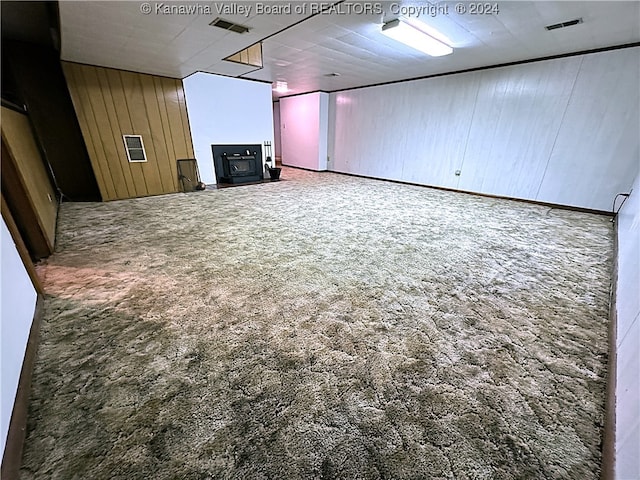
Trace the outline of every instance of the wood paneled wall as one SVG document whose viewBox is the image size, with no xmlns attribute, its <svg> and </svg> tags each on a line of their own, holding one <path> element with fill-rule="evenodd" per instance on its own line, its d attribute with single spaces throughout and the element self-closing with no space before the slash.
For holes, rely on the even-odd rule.
<svg viewBox="0 0 640 480">
<path fill-rule="evenodd" d="M 640 46 L 582 55 L 346 91 L 330 94 L 330 112 L 329 169 L 334 171 L 583 208 L 609 211 L 616 193 L 629 191 L 638 168 L 640 145 L 638 134 L 640 130 L 638 75 L 640 64 Z"/>
<path fill-rule="evenodd" d="M 56 195 L 26 114 L 2 107 L 1 111 L 2 119 L 1 131 L 2 141 L 2 195 L 8 206 L 32 257 L 37 258 L 48 256 L 54 250 L 58 206 Z"/>
<path fill-rule="evenodd" d="M 104 201 L 176 192 L 180 190 L 176 160 L 183 158 L 193 158 L 194 154 L 183 88 L 181 80 L 66 62 L 63 62 L 63 67 L 76 112 L 102 196 Z M 122 135 L 142 135 L 148 162 L 128 162 Z"/>
</svg>

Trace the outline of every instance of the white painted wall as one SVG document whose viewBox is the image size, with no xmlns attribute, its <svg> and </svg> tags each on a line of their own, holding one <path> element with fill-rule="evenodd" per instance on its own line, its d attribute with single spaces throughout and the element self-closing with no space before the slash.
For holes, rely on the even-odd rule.
<svg viewBox="0 0 640 480">
<path fill-rule="evenodd" d="M 195 156 L 197 160 L 202 181 L 208 184 L 216 183 L 211 144 L 262 144 L 266 141 L 274 142 L 274 137 L 271 84 L 226 77 L 205 73 L 196 73 L 183 80 Z M 263 163 L 266 156 L 263 146 Z"/>
<path fill-rule="evenodd" d="M 309 94 L 280 98 L 280 125 L 282 160 L 283 165 L 299 167 L 319 171 L 327 170 L 327 154 L 329 119 L 329 94 L 322 92 L 315 92 Z"/>
<path fill-rule="evenodd" d="M 318 93 L 319 107 L 319 117 L 320 115 L 319 123 L 318 146 L 318 171 L 324 171 L 328 169 L 328 142 L 329 120 L 329 93 Z"/>
<path fill-rule="evenodd" d="M 628 192 L 637 173 L 640 160 L 640 115 L 638 110 L 640 103 L 639 77 L 640 73 L 640 47 L 583 56 L 580 67 L 549 162 L 546 174 L 540 188 L 539 196 L 546 201 L 568 205 L 587 206 L 610 211 L 613 198 L 617 192 Z"/>
<path fill-rule="evenodd" d="M 0 388 L 1 401 L 0 410 L 0 452 L 4 452 L 9 425 L 29 334 L 34 315 L 37 296 L 36 292 L 14 244 L 11 236 L 3 219 L 0 231 L 1 251 L 0 264 L 1 268 L 0 283 L 0 343 L 1 347 L 0 358 L 1 375 Z"/>
<path fill-rule="evenodd" d="M 274 102 L 273 105 L 274 127 L 274 157 L 281 157 L 281 136 L 280 127 L 281 123 L 280 116 L 280 102 Z"/>
<path fill-rule="evenodd" d="M 601 210 L 610 210 L 614 194 L 630 189 L 634 170 L 640 161 L 638 72 L 640 68 L 640 47 L 598 53 L 334 93 L 330 95 L 331 107 L 329 148 L 330 170 L 368 176 Z"/>
<path fill-rule="evenodd" d="M 617 222 L 618 236 L 618 273 L 616 299 L 617 297 L 617 357 L 616 402 L 616 455 L 615 478 L 621 480 L 636 479 L 640 478 L 640 326 L 640 173 L 635 180 L 632 193 L 620 211 Z"/>
</svg>

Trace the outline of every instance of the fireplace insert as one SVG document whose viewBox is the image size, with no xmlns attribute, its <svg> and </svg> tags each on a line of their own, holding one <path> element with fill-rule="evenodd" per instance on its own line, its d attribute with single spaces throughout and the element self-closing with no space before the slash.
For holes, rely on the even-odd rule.
<svg viewBox="0 0 640 480">
<path fill-rule="evenodd" d="M 212 150 L 217 183 L 227 183 L 234 184 L 261 181 L 263 177 L 262 149 L 260 144 L 252 145 L 212 145 Z"/>
</svg>

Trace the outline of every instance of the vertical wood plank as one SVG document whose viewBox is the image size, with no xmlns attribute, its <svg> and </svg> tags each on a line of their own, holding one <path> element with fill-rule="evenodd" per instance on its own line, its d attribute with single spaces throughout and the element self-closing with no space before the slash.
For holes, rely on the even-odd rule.
<svg viewBox="0 0 640 480">
<path fill-rule="evenodd" d="M 181 80 L 175 80 L 177 94 L 178 100 L 179 112 L 181 116 L 182 126 L 182 136 L 185 146 L 185 158 L 194 158 L 194 154 L 191 134 L 185 97 L 183 85 Z"/>
<path fill-rule="evenodd" d="M 135 196 L 139 197 L 147 195 L 148 193 L 142 168 L 139 163 L 129 163 L 127 157 L 123 137 L 123 135 L 133 134 L 133 129 L 128 110 L 123 86 L 119 71 L 112 69 L 106 69 L 111 95 L 114 103 L 115 111 L 120 129 L 119 134 L 122 155 L 132 180 L 135 193 Z"/>
<path fill-rule="evenodd" d="M 176 154 L 173 137 L 172 137 L 170 128 L 162 83 L 167 80 L 156 77 L 154 79 L 154 86 L 158 103 L 163 132 L 168 153 L 169 167 L 172 176 L 172 180 L 175 190 L 179 191 L 180 187 L 177 170 L 177 159 L 179 158 Z"/>
<path fill-rule="evenodd" d="M 174 82 L 163 82 L 164 95 L 171 135 L 174 140 L 174 149 L 177 158 L 187 158 L 187 149 L 184 137 L 184 133 L 183 120 L 180 111 L 180 105 L 176 86 Z"/>
<path fill-rule="evenodd" d="M 121 165 L 113 159 L 117 159 L 117 153 L 113 139 L 114 135 L 112 131 L 107 113 L 102 89 L 98 79 L 98 69 L 93 67 L 82 67 L 89 99 L 99 134 L 100 141 L 102 145 L 102 150 L 104 154 L 101 158 L 105 169 L 109 172 L 115 191 L 117 198 L 129 198 L 129 193 L 125 181 Z"/>
<path fill-rule="evenodd" d="M 169 168 L 168 154 L 160 115 L 160 111 L 154 83 L 152 77 L 148 75 L 140 75 L 140 79 L 145 106 L 150 129 L 150 138 L 153 144 L 155 155 L 155 159 L 150 166 L 154 166 L 158 173 L 160 180 L 161 187 L 163 192 L 170 192 L 175 191 L 173 181 Z"/>
<path fill-rule="evenodd" d="M 94 155 L 91 160 L 95 170 L 100 171 L 99 178 L 101 182 L 100 189 L 104 200 L 112 200 L 118 198 L 115 187 L 111 178 L 110 172 L 106 164 L 105 155 L 101 139 L 101 134 L 96 122 L 90 99 L 86 80 L 84 74 L 82 65 L 74 65 L 74 72 L 77 84 L 80 102 L 84 110 L 85 122 L 85 127 L 90 136 L 93 146 Z"/>
<path fill-rule="evenodd" d="M 101 169 L 96 161 L 97 154 L 91 132 L 88 126 L 87 116 L 85 112 L 85 107 L 80 94 L 81 85 L 78 84 L 77 77 L 78 66 L 75 64 L 64 62 L 62 64 L 68 88 L 76 114 L 91 163 L 96 176 L 96 180 L 103 200 L 109 200 L 108 193 L 105 187 L 105 180 Z"/>
<path fill-rule="evenodd" d="M 108 147 L 109 157 L 108 159 L 110 168 L 122 173 L 127 197 L 132 197 L 136 196 L 136 192 L 121 134 L 122 130 L 120 126 L 112 94 L 112 90 L 107 77 L 107 69 L 101 68 L 96 68 L 99 83 L 103 96 L 106 114 L 111 128 L 103 131 L 103 135 L 106 137 L 110 130 L 112 137 L 112 143 L 105 138 L 105 142 Z"/>
<path fill-rule="evenodd" d="M 261 67 L 263 66 L 262 47 L 261 43 L 256 43 L 247 49 L 249 58 L 248 63 L 252 65 Z"/>
<path fill-rule="evenodd" d="M 40 238 L 45 241 L 47 251 L 43 252 L 46 256 L 52 252 L 55 244 L 56 223 L 58 206 L 55 192 L 50 180 L 31 128 L 28 117 L 24 114 L 2 107 L 2 126 L 1 131 L 3 152 L 2 159 L 2 170 L 12 172 L 11 176 L 3 177 L 3 189 L 8 186 L 15 195 L 10 199 L 16 202 L 16 213 L 24 210 L 27 225 L 22 225 L 27 229 L 31 227 L 31 223 L 37 223 L 38 229 L 34 229 L 34 239 Z M 16 184 L 16 188 L 6 184 L 6 180 L 11 180 Z M 24 202 L 26 208 L 21 210 Z"/>
<path fill-rule="evenodd" d="M 140 78 L 140 74 L 128 72 L 121 72 L 121 76 L 125 90 L 125 94 L 127 106 L 135 134 L 142 135 L 148 162 L 140 162 L 146 183 L 149 196 L 163 193 L 161 182 L 156 164 L 156 155 L 154 146 L 151 136 L 151 132 Z"/>
<path fill-rule="evenodd" d="M 124 117 L 125 112 L 130 122 L 127 124 L 128 130 L 125 134 L 143 134 L 142 130 L 137 130 L 137 127 L 133 120 L 131 113 L 132 103 L 131 99 L 136 95 L 134 86 L 135 74 L 130 72 L 119 71 L 119 75 L 123 94 L 122 104 L 120 108 Z M 148 185 L 143 165 L 143 163 L 130 163 L 130 170 L 139 191 L 144 186 L 143 196 L 151 195 Z M 141 178 L 144 182 L 139 182 Z M 145 140 L 143 136 L 143 141 Z"/>
</svg>

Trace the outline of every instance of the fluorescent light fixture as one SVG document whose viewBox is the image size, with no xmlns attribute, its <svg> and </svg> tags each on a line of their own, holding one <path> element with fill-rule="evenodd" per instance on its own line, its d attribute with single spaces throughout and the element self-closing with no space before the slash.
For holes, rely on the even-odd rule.
<svg viewBox="0 0 640 480">
<path fill-rule="evenodd" d="M 277 81 L 273 90 L 279 93 L 287 93 L 289 90 L 288 85 L 286 81 Z"/>
<path fill-rule="evenodd" d="M 382 27 L 382 33 L 388 37 L 431 56 L 443 56 L 453 53 L 453 48 L 413 26 L 398 19 L 385 23 Z"/>
</svg>

